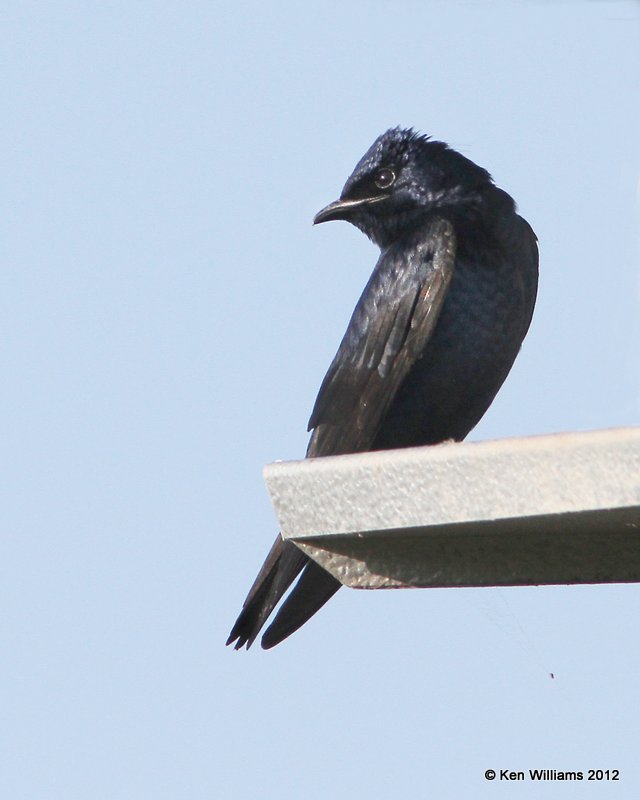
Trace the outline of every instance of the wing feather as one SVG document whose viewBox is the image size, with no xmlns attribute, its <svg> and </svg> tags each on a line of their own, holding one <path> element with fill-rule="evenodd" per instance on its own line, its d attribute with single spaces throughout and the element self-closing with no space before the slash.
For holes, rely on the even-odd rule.
<svg viewBox="0 0 640 800">
<path fill-rule="evenodd" d="M 422 353 L 435 327 L 453 272 L 455 261 L 455 237 L 453 226 L 447 220 L 439 218 L 418 233 L 413 247 L 407 247 L 406 240 L 401 251 L 391 247 L 382 254 L 349 323 L 345 336 L 321 386 L 309 423 L 309 429 L 314 429 L 307 453 L 310 457 L 362 451 L 370 447 L 389 407 L 408 372 Z M 408 262 L 406 252 L 412 253 Z"/>
</svg>

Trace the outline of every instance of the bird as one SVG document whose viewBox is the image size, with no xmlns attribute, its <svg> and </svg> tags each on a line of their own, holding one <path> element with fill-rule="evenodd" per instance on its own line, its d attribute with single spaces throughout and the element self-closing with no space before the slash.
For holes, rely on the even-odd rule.
<svg viewBox="0 0 640 800">
<path fill-rule="evenodd" d="M 314 224 L 340 219 L 351 223 L 380 248 L 380 255 L 319 390 L 308 425 L 311 435 L 306 454 L 308 458 L 462 441 L 484 415 L 509 372 L 531 323 L 538 285 L 538 243 L 532 227 L 517 213 L 514 199 L 495 184 L 489 172 L 443 142 L 408 128 L 394 127 L 378 137 L 357 164 L 338 198 L 316 214 Z M 261 639 L 262 649 L 272 648 L 298 629 L 336 593 L 341 583 L 279 534 L 247 596 L 226 644 L 249 648 L 290 586 L 298 579 Z"/>
</svg>

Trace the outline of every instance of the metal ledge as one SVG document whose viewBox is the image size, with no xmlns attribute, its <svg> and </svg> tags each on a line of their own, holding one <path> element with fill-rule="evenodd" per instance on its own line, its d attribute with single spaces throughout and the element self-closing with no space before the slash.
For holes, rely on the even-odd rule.
<svg viewBox="0 0 640 800">
<path fill-rule="evenodd" d="M 511 585 L 640 582 L 640 427 L 473 443 L 450 443 L 434 446 L 270 464 L 263 471 L 284 539 L 289 539 L 345 585 L 356 588 L 433 587 Z"/>
</svg>

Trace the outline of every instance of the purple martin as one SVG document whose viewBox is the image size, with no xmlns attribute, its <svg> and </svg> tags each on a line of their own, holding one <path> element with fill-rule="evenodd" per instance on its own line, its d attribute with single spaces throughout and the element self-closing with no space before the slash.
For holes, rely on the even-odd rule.
<svg viewBox="0 0 640 800">
<path fill-rule="evenodd" d="M 320 388 L 307 429 L 313 430 L 306 455 L 312 457 L 435 444 L 448 440 L 461 441 L 481 419 L 509 373 L 529 327 L 537 294 L 538 268 L 537 238 L 528 223 L 517 214 L 513 198 L 496 186 L 488 172 L 448 146 L 408 129 L 392 128 L 378 138 L 360 160 L 345 185 L 339 199 L 318 212 L 313 223 L 344 219 L 363 231 L 382 251 L 349 323 L 348 328 Z M 299 578 L 260 641 L 263 648 L 274 647 L 302 625 L 339 589 L 340 583 L 292 544 L 278 536 L 248 595 L 226 644 L 249 648 L 290 585 Z"/>
</svg>

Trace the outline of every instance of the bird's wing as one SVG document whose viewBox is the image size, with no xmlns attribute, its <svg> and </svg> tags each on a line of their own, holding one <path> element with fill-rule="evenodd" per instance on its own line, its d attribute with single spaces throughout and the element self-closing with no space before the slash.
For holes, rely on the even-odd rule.
<svg viewBox="0 0 640 800">
<path fill-rule="evenodd" d="M 359 451 L 370 447 L 387 410 L 409 369 L 422 352 L 435 326 L 453 271 L 455 260 L 455 234 L 449 222 L 438 218 L 403 248 L 391 248 L 382 255 L 356 308 L 337 354 L 322 384 L 310 422 L 314 430 L 307 455 L 314 456 Z M 227 642 L 237 649 L 250 646 L 287 589 L 301 572 L 300 578 L 262 638 L 262 647 L 269 648 L 280 642 L 307 621 L 340 588 L 340 583 L 291 544 L 279 536 L 252 587 Z"/>
<path fill-rule="evenodd" d="M 370 448 L 387 411 L 409 370 L 422 353 L 435 327 L 454 270 L 456 242 L 453 226 L 444 218 L 434 220 L 417 235 L 411 246 L 393 246 L 383 253 L 356 307 L 343 340 L 322 384 L 309 423 L 309 429 L 314 429 L 307 453 L 309 457 L 361 451 Z"/>
</svg>

